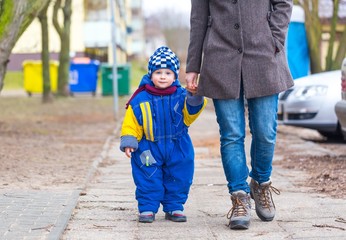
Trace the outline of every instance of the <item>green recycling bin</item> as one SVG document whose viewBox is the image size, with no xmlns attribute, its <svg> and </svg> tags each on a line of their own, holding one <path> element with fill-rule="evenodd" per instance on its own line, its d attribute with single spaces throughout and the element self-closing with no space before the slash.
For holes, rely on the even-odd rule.
<svg viewBox="0 0 346 240">
<path fill-rule="evenodd" d="M 130 93 L 130 65 L 128 64 L 117 65 L 118 90 L 118 95 L 120 96 L 125 95 L 129 95 Z M 102 64 L 101 67 L 102 89 L 102 96 L 108 96 L 113 95 L 113 66 L 109 64 Z"/>
</svg>

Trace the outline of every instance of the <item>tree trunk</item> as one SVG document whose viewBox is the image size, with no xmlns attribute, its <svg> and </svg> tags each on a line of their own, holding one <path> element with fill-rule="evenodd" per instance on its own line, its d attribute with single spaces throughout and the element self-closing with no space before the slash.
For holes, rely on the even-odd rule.
<svg viewBox="0 0 346 240">
<path fill-rule="evenodd" d="M 72 4 L 72 0 L 65 0 L 64 6 L 62 6 L 61 0 L 57 0 L 54 5 L 53 18 L 53 24 L 60 38 L 61 42 L 61 47 L 59 57 L 58 80 L 58 95 L 64 96 L 68 96 L 68 82 L 69 78 L 70 56 L 69 57 L 70 49 L 70 30 L 71 26 Z M 58 13 L 59 9 L 62 9 L 64 18 L 63 22 L 63 26 L 60 26 L 58 19 Z"/>
<path fill-rule="evenodd" d="M 333 13 L 332 19 L 331 20 L 330 33 L 330 37 L 328 45 L 328 52 L 326 58 L 326 63 L 325 70 L 328 71 L 332 70 L 333 65 L 334 61 L 333 62 L 334 46 L 336 34 L 336 29 L 338 18 L 339 0 L 334 0 Z"/>
<path fill-rule="evenodd" d="M 21 35 L 28 26 L 37 15 L 46 3 L 51 0 L 0 0 L 0 91 L 2 90 L 3 84 L 3 80 L 5 76 L 8 61 L 12 50 L 16 42 Z"/>
<path fill-rule="evenodd" d="M 344 29 L 342 35 L 339 42 L 339 46 L 335 58 L 332 69 L 340 69 L 340 67 L 344 58 L 346 57 L 346 26 L 345 24 Z"/>
<path fill-rule="evenodd" d="M 306 29 L 309 48 L 311 73 L 315 73 L 322 72 L 321 57 L 321 40 L 322 28 L 320 20 L 318 14 L 318 1 L 312 0 L 305 0 L 302 5 L 305 13 L 305 27 Z"/>
<path fill-rule="evenodd" d="M 41 28 L 42 48 L 41 54 L 42 66 L 43 90 L 42 101 L 44 103 L 48 103 L 53 101 L 53 98 L 51 93 L 50 74 L 50 67 L 49 46 L 49 40 L 48 27 L 47 12 L 49 5 L 49 3 L 47 3 L 38 16 L 39 19 L 41 24 Z"/>
</svg>

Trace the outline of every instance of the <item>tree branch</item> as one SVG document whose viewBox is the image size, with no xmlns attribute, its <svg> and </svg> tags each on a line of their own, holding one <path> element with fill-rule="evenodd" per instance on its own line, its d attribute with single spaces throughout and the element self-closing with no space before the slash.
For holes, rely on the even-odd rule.
<svg viewBox="0 0 346 240">
<path fill-rule="evenodd" d="M 58 18 L 58 13 L 61 7 L 61 0 L 56 0 L 55 5 L 54 3 L 53 14 L 53 24 L 57 32 L 60 37 L 61 40 L 63 32 L 62 28 L 59 23 Z"/>
</svg>

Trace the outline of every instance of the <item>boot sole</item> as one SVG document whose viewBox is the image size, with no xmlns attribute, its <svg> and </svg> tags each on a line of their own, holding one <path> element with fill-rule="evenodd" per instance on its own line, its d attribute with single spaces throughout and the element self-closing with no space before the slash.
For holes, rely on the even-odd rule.
<svg viewBox="0 0 346 240">
<path fill-rule="evenodd" d="M 249 228 L 250 222 L 246 221 L 233 221 L 233 222 L 231 221 L 230 225 L 230 229 L 236 229 L 241 230 L 241 229 L 245 230 Z"/>
<path fill-rule="evenodd" d="M 273 220 L 274 218 L 275 217 L 271 217 L 267 218 L 263 216 L 260 214 L 259 213 L 256 208 L 256 213 L 259 218 L 263 221 L 264 221 L 268 222 Z"/>
</svg>

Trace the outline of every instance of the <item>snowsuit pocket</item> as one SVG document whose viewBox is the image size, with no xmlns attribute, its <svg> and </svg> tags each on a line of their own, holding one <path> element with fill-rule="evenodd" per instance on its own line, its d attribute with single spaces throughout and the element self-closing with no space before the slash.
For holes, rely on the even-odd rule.
<svg viewBox="0 0 346 240">
<path fill-rule="evenodd" d="M 141 162 L 142 164 L 147 166 L 147 167 L 155 163 L 156 163 L 156 161 L 152 155 L 150 151 L 151 150 L 145 150 L 147 151 L 143 151 L 140 156 Z"/>
<path fill-rule="evenodd" d="M 139 157 L 140 162 L 139 165 L 141 169 L 146 175 L 149 179 L 157 170 L 157 166 L 155 164 L 157 163 L 153 156 L 152 155 L 150 150 L 146 150 L 142 152 Z"/>
</svg>

